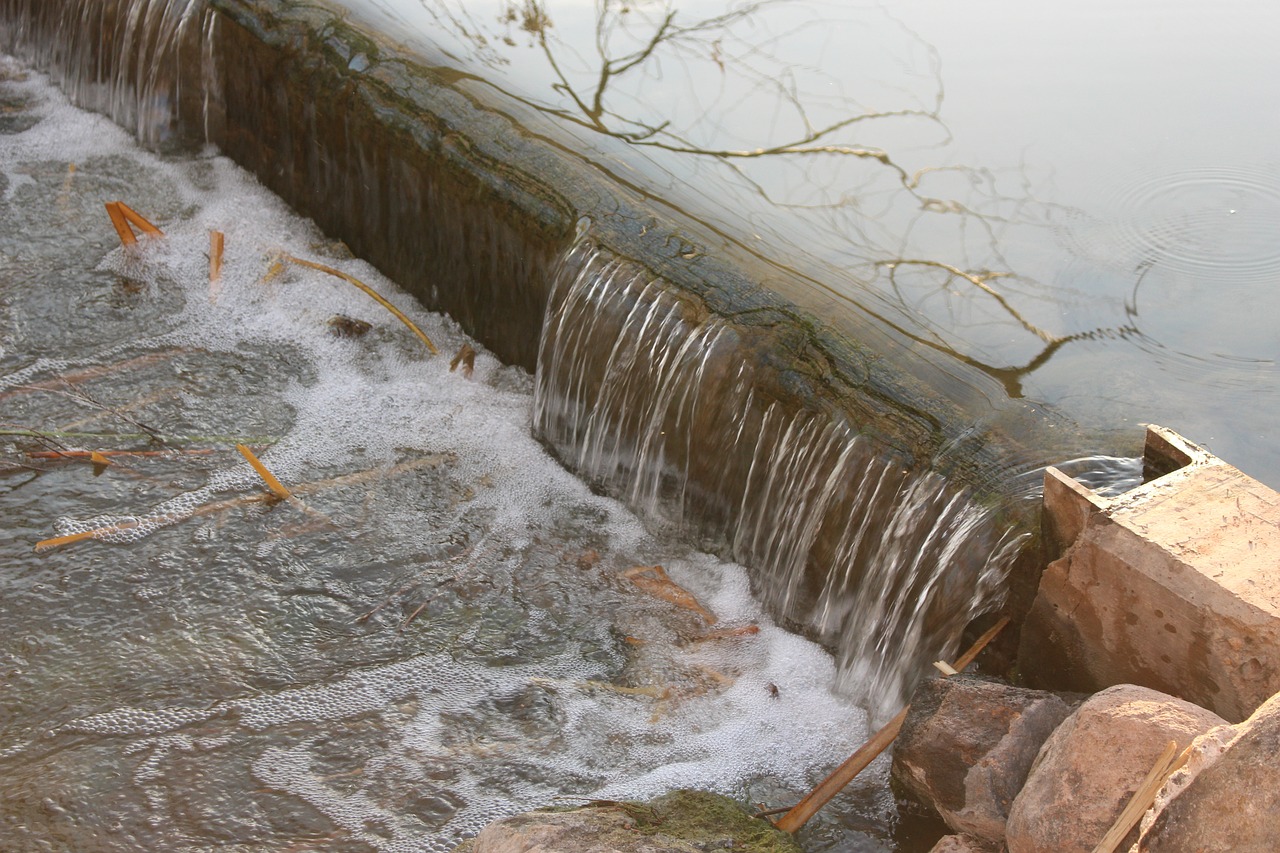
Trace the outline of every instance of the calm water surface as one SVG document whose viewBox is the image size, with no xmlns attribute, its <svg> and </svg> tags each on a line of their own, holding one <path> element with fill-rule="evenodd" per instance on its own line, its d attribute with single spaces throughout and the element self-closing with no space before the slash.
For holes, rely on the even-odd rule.
<svg viewBox="0 0 1280 853">
<path fill-rule="evenodd" d="M 1132 446 L 1147 421 L 1171 426 L 1272 485 L 1280 485 L 1280 463 L 1266 439 L 1280 412 L 1280 336 L 1274 320 L 1280 310 L 1280 63 L 1274 58 L 1280 11 L 1257 3 L 1082 2 L 1059 8 L 1005 2 L 852 4 L 811 2 L 547 3 L 345 0 L 358 16 L 412 46 L 443 51 L 484 78 L 475 88 L 501 90 L 577 140 L 604 170 L 638 184 L 763 256 L 813 275 L 833 298 L 869 307 L 928 353 L 959 356 L 993 382 L 981 392 L 1049 404 L 1093 433 L 1115 430 L 1118 446 Z"/>
</svg>

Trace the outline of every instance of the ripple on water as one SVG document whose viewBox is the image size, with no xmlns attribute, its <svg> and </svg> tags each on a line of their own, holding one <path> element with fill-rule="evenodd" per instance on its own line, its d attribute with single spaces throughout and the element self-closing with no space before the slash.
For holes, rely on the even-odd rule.
<svg viewBox="0 0 1280 853">
<path fill-rule="evenodd" d="M 1096 280 L 1124 310 L 1130 338 L 1151 356 L 1183 375 L 1202 376 L 1207 362 L 1251 385 L 1259 365 L 1273 365 L 1279 355 L 1272 319 L 1280 309 L 1280 239 L 1280 167 L 1206 166 L 1169 173 L 1140 175 L 1118 182 L 1096 216 L 1077 209 L 1065 218 L 1057 232 L 1074 259 L 1062 276 L 1069 281 Z"/>
<path fill-rule="evenodd" d="M 1280 271 L 1280 184 L 1280 170 L 1259 167 L 1207 166 L 1165 174 L 1140 175 L 1117 185 L 1104 207 L 1109 222 L 1116 260 L 1164 268 L 1198 276 L 1211 276 L 1218 284 L 1244 286 L 1273 281 Z"/>
</svg>

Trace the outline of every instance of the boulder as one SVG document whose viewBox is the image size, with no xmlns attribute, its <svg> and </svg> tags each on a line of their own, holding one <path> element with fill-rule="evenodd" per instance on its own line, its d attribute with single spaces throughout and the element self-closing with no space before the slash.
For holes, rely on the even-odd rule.
<svg viewBox="0 0 1280 853">
<path fill-rule="evenodd" d="M 935 809 L 952 830 L 996 842 L 1004 838 L 1005 823 L 1015 796 L 1020 790 L 1043 743 L 1070 712 L 1069 706 L 1055 694 L 1015 687 L 970 676 L 957 676 L 926 681 L 916 692 L 893 752 L 892 778 L 907 794 Z"/>
<path fill-rule="evenodd" d="M 1045 742 L 1020 793 L 1015 798 L 1006 827 L 1006 842 L 1010 853 L 1091 853 L 1113 823 L 1171 740 L 1182 750 L 1198 736 L 1227 722 L 1212 712 L 1172 696 L 1134 685 L 1119 685 L 1103 691 L 1086 700 Z M 1117 849 L 1127 849 L 1137 838 L 1136 827 Z"/>
<path fill-rule="evenodd" d="M 1210 756 L 1200 769 L 1191 767 L 1186 779 L 1171 778 L 1169 787 L 1179 788 L 1145 829 L 1136 850 L 1142 853 L 1234 853 L 1274 851 L 1280 843 L 1280 725 L 1280 693 L 1263 704 L 1248 720 L 1229 729 L 1235 736 L 1218 750 L 1212 750 L 1212 739 L 1202 751 Z"/>
<path fill-rule="evenodd" d="M 1000 844 L 966 835 L 949 835 L 940 839 L 928 853 L 993 853 L 1000 849 Z"/>
<path fill-rule="evenodd" d="M 800 853 L 800 848 L 790 834 L 779 831 L 763 820 L 754 818 L 729 798 L 701 791 L 676 791 L 645 803 L 598 801 L 577 809 L 537 811 L 502 819 L 485 827 L 478 836 L 457 849 L 459 853 L 696 853 L 716 849 L 730 849 L 747 853 Z"/>
</svg>

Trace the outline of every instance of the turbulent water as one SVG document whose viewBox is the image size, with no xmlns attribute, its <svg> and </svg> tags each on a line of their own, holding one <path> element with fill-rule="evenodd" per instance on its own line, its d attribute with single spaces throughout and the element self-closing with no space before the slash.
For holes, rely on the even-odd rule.
<svg viewBox="0 0 1280 853">
<path fill-rule="evenodd" d="M 238 849 L 445 850 L 499 814 L 581 798 L 644 796 L 684 785 L 715 788 L 754 801 L 789 802 L 865 736 L 865 715 L 835 691 L 836 661 L 819 647 L 777 628 L 752 596 L 744 569 L 654 537 L 619 502 L 594 494 L 532 439 L 533 378 L 484 352 L 449 366 L 467 340 L 448 318 L 428 313 L 217 154 L 163 160 L 143 152 L 107 120 L 75 110 L 44 79 L 6 60 L 2 68 L 0 394 L 5 459 L 0 496 L 6 527 L 0 588 L 1 846 L 7 849 Z M 875 775 L 810 836 L 815 849 L 877 848 L 887 841 L 891 808 Z M 119 198 L 162 228 L 166 236 L 121 249 L 103 205 Z M 399 307 L 441 349 L 438 356 L 371 298 L 343 280 L 286 258 L 322 263 L 367 283 Z M 233 444 L 248 444 L 294 497 L 273 501 Z M 219 277 L 210 276 L 211 230 L 226 235 Z M 104 468 L 72 451 L 116 452 Z M 36 543 L 92 530 L 84 541 Z"/>
</svg>

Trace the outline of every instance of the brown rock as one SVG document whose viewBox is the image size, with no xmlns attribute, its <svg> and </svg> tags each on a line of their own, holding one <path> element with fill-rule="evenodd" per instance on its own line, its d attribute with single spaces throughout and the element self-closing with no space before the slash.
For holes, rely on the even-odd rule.
<svg viewBox="0 0 1280 853">
<path fill-rule="evenodd" d="M 1014 801 L 1006 827 L 1006 841 L 1010 853 L 1090 853 L 1106 833 L 1170 741 L 1175 741 L 1182 750 L 1196 737 L 1226 722 L 1214 713 L 1174 697 L 1135 685 L 1121 685 L 1102 691 L 1086 701 L 1046 740 L 1021 792 Z M 1136 827 L 1118 849 L 1125 850 L 1137 839 Z"/>
<path fill-rule="evenodd" d="M 965 835 L 948 835 L 939 840 L 928 853 L 994 853 L 1000 848 L 999 844 Z"/>
<path fill-rule="evenodd" d="M 1009 810 L 1045 740 L 1071 711 L 1065 702 L 1052 693 L 1022 689 L 965 675 L 925 682 L 912 697 L 911 708 L 894 748 L 892 771 L 895 781 L 916 799 L 934 808 L 952 830 L 996 842 L 1002 840 Z"/>
<path fill-rule="evenodd" d="M 1220 853 L 1251 851 L 1270 853 L 1280 846 L 1280 710 L 1279 694 L 1265 703 L 1245 722 L 1233 727 L 1235 735 L 1216 760 L 1208 763 L 1187 781 L 1171 779 L 1171 784 L 1182 786 L 1145 830 L 1137 849 L 1143 853 Z"/>
<path fill-rule="evenodd" d="M 1047 541 L 1067 551 L 1047 568 L 1021 634 L 1020 666 L 1034 685 L 1091 692 L 1120 683 L 1139 684 L 1185 698 L 1238 723 L 1280 688 L 1280 542 L 1280 495 L 1170 431 L 1151 426 L 1148 433 L 1146 461 L 1165 460 L 1159 469 L 1170 472 L 1115 498 L 1101 497 L 1052 467 L 1046 473 L 1044 498 Z"/>
</svg>

